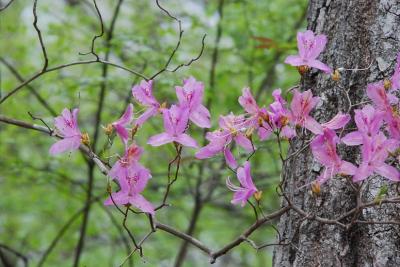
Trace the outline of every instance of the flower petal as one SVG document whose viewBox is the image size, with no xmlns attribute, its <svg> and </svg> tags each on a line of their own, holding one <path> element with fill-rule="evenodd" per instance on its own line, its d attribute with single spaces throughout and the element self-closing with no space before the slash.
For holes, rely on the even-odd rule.
<svg viewBox="0 0 400 267">
<path fill-rule="evenodd" d="M 52 155 L 54 155 L 78 149 L 81 143 L 81 137 L 79 136 L 75 136 L 73 137 L 68 137 L 58 141 L 50 147 L 49 152 Z"/>
<path fill-rule="evenodd" d="M 400 181 L 400 174 L 398 170 L 396 168 L 385 163 L 375 169 L 375 172 L 384 177 L 388 179 L 393 181 L 398 182 Z"/>
<path fill-rule="evenodd" d="M 225 158 L 227 164 L 230 168 L 235 169 L 237 168 L 237 163 L 231 151 L 229 151 L 231 150 L 227 148 L 224 150 L 224 154 Z"/>
<path fill-rule="evenodd" d="M 174 140 L 173 136 L 167 133 L 160 133 L 162 134 L 155 135 L 149 138 L 148 142 L 146 143 L 154 146 L 159 146 L 164 144 L 173 142 Z"/>
<path fill-rule="evenodd" d="M 153 215 L 155 214 L 154 206 L 140 194 L 136 194 L 130 197 L 129 198 L 129 203 L 144 212 Z"/>
<path fill-rule="evenodd" d="M 185 146 L 196 148 L 198 147 L 197 141 L 191 137 L 187 134 L 182 134 L 175 137 L 175 141 Z"/>
</svg>

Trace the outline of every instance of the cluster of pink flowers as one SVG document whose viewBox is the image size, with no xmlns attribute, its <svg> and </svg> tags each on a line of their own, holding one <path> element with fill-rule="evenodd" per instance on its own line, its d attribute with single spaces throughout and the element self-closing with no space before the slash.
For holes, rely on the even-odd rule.
<svg viewBox="0 0 400 267">
<path fill-rule="evenodd" d="M 358 129 L 340 138 L 337 134 L 338 130 L 342 130 L 351 119 L 350 115 L 339 112 L 328 122 L 318 122 L 311 114 L 313 109 L 321 102 L 319 97 L 313 95 L 310 89 L 301 93 L 295 89 L 289 106 L 280 89 L 273 90 L 273 102 L 266 106 L 259 106 L 249 88 L 244 88 L 238 101 L 244 110 L 244 114 L 236 115 L 232 113 L 219 117 L 219 129 L 205 134 L 209 143 L 194 154 L 199 159 L 211 158 L 220 153 L 224 155 L 227 164 L 231 170 L 236 171 L 240 186 L 234 185 L 229 178 L 226 182 L 229 189 L 235 192 L 231 203 L 244 205 L 253 196 L 259 201 L 261 193 L 254 184 L 251 175 L 250 164 L 247 157 L 241 168 L 233 149 L 242 150 L 248 154 L 255 152 L 256 148 L 252 133 L 257 132 L 259 141 L 264 141 L 272 135 L 280 140 L 289 140 L 296 137 L 303 137 L 307 132 L 312 138 L 310 148 L 315 159 L 324 167 L 314 184 L 321 185 L 337 174 L 351 176 L 354 182 L 362 181 L 375 173 L 394 181 L 400 181 L 400 172 L 388 162 L 389 157 L 396 154 L 400 144 L 400 125 L 399 102 L 396 91 L 400 89 L 400 53 L 393 76 L 387 80 L 367 85 L 367 94 L 373 105 L 369 104 L 360 109 L 356 109 L 354 119 Z M 110 178 L 117 180 L 120 187 L 119 191 L 111 194 L 104 204 L 132 205 L 149 214 L 154 214 L 154 207 L 141 194 L 151 176 L 150 171 L 138 162 L 143 151 L 132 139 L 132 133 L 152 117 L 162 113 L 164 132 L 149 138 L 147 144 L 157 146 L 173 142 L 177 146 L 197 148 L 198 144 L 187 132 L 191 122 L 201 128 L 211 128 L 210 111 L 203 104 L 204 84 L 191 77 L 183 81 L 183 86 L 175 86 L 178 102 L 167 108 L 165 104 L 160 104 L 153 94 L 153 81 L 144 81 L 132 88 L 133 98 L 147 109 L 136 119 L 133 115 L 133 105 L 129 104 L 121 118 L 110 124 L 125 146 L 125 154 L 114 165 L 109 173 Z M 327 38 L 323 35 L 315 35 L 311 30 L 297 35 L 299 55 L 286 57 L 285 63 L 298 67 L 301 73 L 307 72 L 310 68 L 316 68 L 328 73 L 332 73 L 332 69 L 317 59 L 327 43 Z M 74 109 L 72 113 L 66 108 L 60 117 L 55 118 L 55 124 L 59 135 L 64 138 L 50 148 L 51 155 L 77 149 L 81 143 L 88 144 L 88 136 L 80 132 L 77 122 L 78 109 Z M 342 159 L 337 152 L 337 146 L 341 143 L 350 146 L 361 146 L 361 162 L 358 166 Z"/>
<path fill-rule="evenodd" d="M 158 146 L 169 143 L 173 143 L 194 148 L 198 147 L 196 140 L 187 134 L 190 121 L 202 128 L 211 127 L 210 114 L 207 108 L 202 105 L 202 101 L 204 92 L 204 84 L 191 77 L 183 81 L 183 86 L 176 86 L 176 94 L 179 102 L 167 108 L 165 104 L 160 104 L 153 94 L 153 81 L 144 81 L 132 88 L 132 95 L 137 102 L 145 107 L 145 111 L 138 118 L 134 118 L 133 108 L 133 104 L 129 104 L 121 118 L 110 124 L 105 129 L 109 132 L 114 129 L 124 145 L 125 149 L 124 156 L 119 159 L 113 166 L 108 174 L 111 179 L 115 179 L 118 183 L 120 188 L 118 192 L 112 193 L 109 198 L 105 201 L 105 205 L 131 205 L 146 213 L 154 214 L 154 206 L 144 198 L 141 194 L 151 176 L 151 172 L 138 162 L 144 150 L 136 144 L 133 139 L 133 133 L 149 119 L 154 116 L 162 113 L 164 128 L 165 132 L 150 137 L 147 143 L 153 146 Z M 72 113 L 67 109 L 64 109 L 63 114 L 55 119 L 55 125 L 58 135 L 63 138 L 54 144 L 50 149 L 50 153 L 53 155 L 78 149 L 81 144 L 89 145 L 87 134 L 82 134 L 79 129 L 77 121 L 78 109 L 74 109 Z"/>
</svg>

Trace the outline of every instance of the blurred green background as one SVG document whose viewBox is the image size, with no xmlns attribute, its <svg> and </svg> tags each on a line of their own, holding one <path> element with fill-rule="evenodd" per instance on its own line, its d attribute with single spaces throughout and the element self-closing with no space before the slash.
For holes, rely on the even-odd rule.
<svg viewBox="0 0 400 267">
<path fill-rule="evenodd" d="M 296 70 L 282 63 L 285 56 L 296 51 L 295 37 L 296 31 L 305 27 L 306 0 L 224 0 L 172 0 L 159 2 L 172 14 L 181 20 L 184 33 L 181 45 L 171 63 L 172 68 L 197 56 L 201 48 L 202 35 L 207 34 L 204 51 L 200 59 L 176 72 L 164 72 L 155 79 L 155 95 L 159 100 L 171 103 L 176 100 L 174 86 L 181 84 L 183 78 L 192 75 L 205 84 L 207 99 L 211 99 L 213 129 L 217 128 L 218 114 L 242 113 L 237 101 L 243 87 L 250 86 L 260 105 L 269 104 L 271 91 L 276 88 L 288 88 L 299 80 Z M 78 240 L 87 186 L 87 165 L 79 152 L 50 158 L 47 151 L 54 140 L 40 133 L 0 123 L 0 243 L 15 249 L 28 257 L 30 266 L 37 266 L 44 253 L 65 226 L 64 232 L 42 266 L 71 266 Z M 193 159 L 194 150 L 184 148 L 184 159 L 178 181 L 174 184 L 169 200 L 171 206 L 157 213 L 157 219 L 183 231 L 188 227 L 194 204 L 195 185 L 201 180 L 200 192 L 202 204 L 194 236 L 215 249 L 221 248 L 254 222 L 253 210 L 248 205 L 244 208 L 231 205 L 232 192 L 225 187 L 225 178 L 232 174 L 225 168 L 221 168 L 222 156 L 207 160 L 203 172 L 199 172 L 203 162 Z M 102 64 L 76 66 L 45 74 L 0 105 L 0 114 L 33 123 L 30 112 L 52 125 L 53 114 L 40 103 L 32 92 L 36 91 L 58 115 L 64 107 L 80 107 L 79 125 L 93 137 L 95 117 L 102 78 Z M 177 24 L 157 7 L 155 1 L 139 0 L 125 0 L 122 4 L 111 43 L 109 60 L 150 76 L 162 69 L 178 40 Z M 79 60 L 93 59 L 93 55 L 78 55 L 90 51 L 91 40 L 100 30 L 98 18 L 92 1 L 40 0 L 37 7 L 38 21 L 48 53 L 50 67 Z M 39 71 L 43 63 L 38 39 L 33 27 L 32 1 L 18 0 L 0 13 L 0 28 L 1 32 L 0 57 L 1 93 L 2 97 L 20 83 L 12 67 L 25 79 Z M 102 202 L 106 196 L 106 179 L 96 168 L 93 196 L 100 198 L 91 208 L 85 246 L 79 266 L 119 266 L 132 247 L 126 233 L 121 227 L 122 217 L 113 207 L 103 207 Z M 152 171 L 153 177 L 143 195 L 154 203 L 160 203 L 165 189 L 168 161 L 174 157 L 173 145 L 154 148 L 146 145 L 147 137 L 162 131 L 162 120 L 155 118 L 137 133 L 137 142 L 147 150 L 141 162 Z M 258 188 L 263 191 L 262 205 L 266 213 L 279 207 L 279 198 L 275 192 L 280 170 L 276 144 L 268 141 L 257 145 L 260 149 L 252 160 L 254 180 Z M 106 79 L 106 92 L 101 124 L 105 125 L 115 120 L 125 108 L 132 84 L 140 82 L 137 77 L 120 69 L 109 67 Z M 158 231 L 145 242 L 143 259 L 136 254 L 123 266 L 173 266 L 182 241 L 164 232 Z M 247 242 L 217 260 L 214 266 L 271 266 L 273 246 L 256 252 Z M 130 214 L 128 225 L 138 241 L 150 230 L 146 217 Z M 210 261 L 199 249 L 190 247 L 182 266 L 208 266 Z M 273 242 L 276 234 L 270 225 L 265 225 L 250 237 L 258 244 Z M 117 1 L 97 0 L 107 30 L 110 24 Z M 102 59 L 106 51 L 105 37 L 96 40 L 96 50 Z M 117 142 L 102 157 L 122 154 L 121 142 Z M 191 133 L 201 144 L 203 134 L 201 129 L 192 126 Z M 21 261 L 2 249 L 3 254 L 17 266 L 23 266 Z M 106 134 L 100 132 L 99 147 L 107 142 Z M 217 57 L 213 68 L 213 55 L 217 51 Z M 221 33 L 219 42 L 217 36 L 218 28 Z M 205 199 L 212 188 L 212 194 Z"/>
</svg>

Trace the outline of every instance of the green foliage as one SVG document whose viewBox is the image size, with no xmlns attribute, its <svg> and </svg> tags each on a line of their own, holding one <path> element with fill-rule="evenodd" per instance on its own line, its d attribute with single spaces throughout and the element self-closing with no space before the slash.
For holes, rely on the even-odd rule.
<svg viewBox="0 0 400 267">
<path fill-rule="evenodd" d="M 295 25 L 299 25 L 305 9 L 306 0 L 266 1 L 226 0 L 223 9 L 222 34 L 218 47 L 218 58 L 215 68 L 215 85 L 210 89 L 210 71 L 219 19 L 217 11 L 218 1 L 193 1 L 175 0 L 161 3 L 173 14 L 182 20 L 184 34 L 181 45 L 171 63 L 170 68 L 196 57 L 200 51 L 202 34 L 207 34 L 204 53 L 201 58 L 190 66 L 173 73 L 165 72 L 155 79 L 155 93 L 158 100 L 170 102 L 175 101 L 174 85 L 180 84 L 183 78 L 192 75 L 206 84 L 206 97 L 212 99 L 211 109 L 213 128 L 217 128 L 218 114 L 241 113 L 237 100 L 243 87 L 250 86 L 255 95 L 260 90 L 259 104 L 268 104 L 273 89 L 280 87 L 285 89 L 296 83 L 298 76 L 293 69 L 282 64 L 284 58 L 295 45 Z M 28 256 L 32 265 L 36 265 L 46 249 L 66 222 L 83 207 L 87 188 L 87 167 L 84 159 L 78 152 L 56 157 L 49 157 L 48 149 L 54 140 L 37 132 L 0 124 L 0 241 Z M 182 230 L 187 228 L 194 203 L 191 191 L 201 175 L 203 180 L 214 179 L 216 189 L 210 201 L 203 205 L 194 236 L 216 249 L 235 238 L 255 220 L 251 207 L 242 208 L 230 205 L 232 194 L 225 186 L 226 177 L 233 174 L 225 168 L 221 168 L 222 158 L 208 160 L 204 173 L 199 170 L 201 162 L 193 158 L 194 151 L 185 148 L 181 172 L 168 201 L 172 206 L 157 213 L 157 219 Z M 176 22 L 160 11 L 153 1 L 126 1 L 122 5 L 111 44 L 110 60 L 142 73 L 149 77 L 162 68 L 176 45 L 178 35 Z M 91 40 L 100 30 L 99 21 L 91 1 L 81 1 L 76 5 L 68 5 L 69 1 L 47 1 L 38 1 L 38 16 L 51 67 L 79 60 L 92 60 L 94 55 L 78 55 L 90 51 Z M 45 74 L 30 84 L 50 105 L 58 113 L 65 107 L 80 107 L 79 126 L 93 137 L 95 120 L 101 81 L 101 64 L 75 66 Z M 92 207 L 85 246 L 80 266 L 118 266 L 129 253 L 120 235 L 128 236 L 121 228 L 122 220 L 121 214 L 111 207 L 103 207 L 102 202 L 106 196 L 107 179 L 96 170 L 93 195 L 102 197 Z M 1 57 L 7 60 L 25 80 L 39 71 L 43 61 L 38 39 L 33 27 L 32 1 L 16 1 L 1 14 L 1 34 L 4 41 L 0 43 Z M 152 171 L 153 177 L 144 195 L 154 203 L 160 203 L 165 189 L 168 161 L 174 157 L 173 145 L 156 148 L 145 145 L 147 138 L 163 129 L 161 118 L 155 118 L 138 132 L 137 142 L 147 150 L 141 162 Z M 279 180 L 280 165 L 277 146 L 273 140 L 258 144 L 259 150 L 252 161 L 256 185 L 263 191 L 262 205 L 265 213 L 279 207 L 279 200 L 274 188 Z M 116 119 L 125 108 L 132 84 L 140 81 L 137 77 L 120 69 L 109 67 L 106 88 L 102 126 Z M 180 239 L 158 231 L 144 245 L 144 258 L 140 259 L 136 253 L 133 257 L 135 266 L 172 266 L 181 243 Z M 53 115 L 44 108 L 26 86 L 0 106 L 0 114 L 40 125 L 29 116 L 30 112 L 52 125 Z M 219 259 L 220 266 L 270 266 L 272 247 L 257 252 L 247 243 L 243 243 L 229 254 Z M 71 266 L 79 234 L 81 216 L 68 229 L 43 266 Z M 128 221 L 130 228 L 139 241 L 150 229 L 146 217 L 131 214 Z M 4 64 L 0 64 L 2 97 L 20 83 Z M 209 259 L 200 250 L 190 248 L 184 266 L 205 266 Z M 251 238 L 258 244 L 274 242 L 275 231 L 267 224 Z M 116 1 L 103 1 L 98 3 L 105 25 L 108 30 Z M 105 155 L 114 163 L 116 154 L 122 154 L 122 146 L 117 141 Z M 95 49 L 102 59 L 107 50 L 104 36 L 96 41 Z M 254 37 L 270 38 L 277 45 L 268 49 L 256 47 L 261 44 Z M 198 141 L 202 139 L 202 131 L 197 128 L 191 132 Z M 106 134 L 100 133 L 99 148 L 107 142 Z M 264 78 L 269 77 L 269 88 L 261 88 Z M 205 183 L 200 189 L 206 195 L 209 184 Z M 141 108 L 135 103 L 136 112 Z"/>
</svg>

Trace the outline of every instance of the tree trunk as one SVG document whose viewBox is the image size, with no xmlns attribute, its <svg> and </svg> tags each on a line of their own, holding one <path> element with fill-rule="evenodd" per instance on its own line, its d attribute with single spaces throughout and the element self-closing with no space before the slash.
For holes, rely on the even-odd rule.
<svg viewBox="0 0 400 267">
<path fill-rule="evenodd" d="M 350 107 L 345 91 L 349 89 L 349 95 L 353 104 L 366 100 L 366 84 L 391 76 L 396 60 L 396 56 L 400 49 L 400 2 L 395 0 L 310 0 L 308 12 L 308 28 L 319 34 L 327 34 L 328 43 L 321 59 L 334 68 L 344 67 L 350 69 L 371 67 L 367 70 L 343 71 L 341 79 L 338 83 L 319 71 L 312 71 L 302 78 L 300 88 L 302 90 L 312 89 L 314 95 L 320 96 L 322 104 L 318 106 L 314 115 L 319 122 L 326 122 L 339 111 L 347 112 Z M 277 246 L 274 251 L 274 266 L 377 266 L 400 266 L 400 225 L 376 224 L 356 224 L 349 229 L 334 225 L 322 224 L 310 218 L 305 219 L 292 210 L 281 218 L 278 227 L 283 242 L 291 245 Z M 313 160 L 310 150 L 306 150 L 285 163 L 283 168 L 284 192 L 291 197 L 293 204 L 301 208 L 309 214 L 332 219 L 336 219 L 356 206 L 357 200 L 356 194 L 344 177 L 336 176 L 322 186 L 321 194 L 317 197 L 310 194 L 309 187 L 300 187 L 315 180 L 321 170 L 321 166 Z M 395 220 L 400 221 L 400 208 L 398 204 L 381 204 L 383 205 L 364 209 L 359 215 L 358 220 L 378 221 Z M 362 187 L 360 201 L 365 202 L 372 201 L 383 184 L 389 184 L 388 197 L 397 195 L 395 185 L 380 177 L 369 177 Z M 339 147 L 341 158 L 359 164 L 358 148 Z M 301 140 L 293 140 L 292 149 L 297 150 L 301 145 Z M 285 200 L 281 205 L 286 205 Z"/>
</svg>

